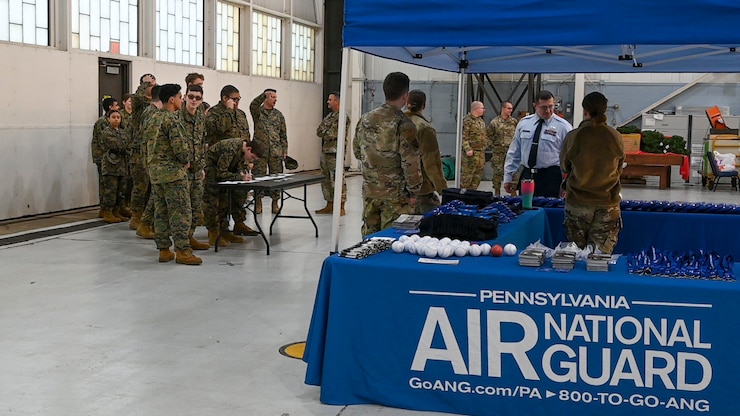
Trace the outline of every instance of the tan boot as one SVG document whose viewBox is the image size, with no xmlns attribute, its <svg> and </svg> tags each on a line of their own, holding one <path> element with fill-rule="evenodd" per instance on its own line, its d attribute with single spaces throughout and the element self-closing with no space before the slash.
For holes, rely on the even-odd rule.
<svg viewBox="0 0 740 416">
<path fill-rule="evenodd" d="M 278 200 L 273 199 L 271 209 L 272 213 L 274 214 L 278 213 L 280 209 L 279 205 Z"/>
<path fill-rule="evenodd" d="M 211 248 L 210 244 L 205 242 L 201 242 L 197 240 L 191 235 L 189 239 L 189 241 L 190 245 L 193 250 L 207 250 Z"/>
<path fill-rule="evenodd" d="M 116 210 L 116 214 L 123 217 L 127 219 L 132 217 L 132 213 L 129 209 L 128 207 L 122 206 L 118 206 Z"/>
<path fill-rule="evenodd" d="M 169 248 L 165 249 L 160 249 L 159 252 L 159 262 L 162 263 L 168 262 L 174 259 L 175 259 L 175 253 L 170 250 Z"/>
<path fill-rule="evenodd" d="M 130 218 L 129 224 L 129 228 L 132 230 L 136 230 L 138 226 L 140 223 L 142 213 L 132 213 L 131 220 Z"/>
<path fill-rule="evenodd" d="M 114 223 L 118 223 L 122 222 L 122 219 L 114 215 L 112 211 L 110 210 L 104 210 L 103 213 L 103 221 L 109 224 Z"/>
<path fill-rule="evenodd" d="M 103 218 L 104 214 L 104 210 L 101 208 L 99 208 L 98 214 L 98 218 Z"/>
<path fill-rule="evenodd" d="M 255 213 L 257 214 L 261 214 L 262 212 L 263 207 L 262 206 L 262 198 L 260 197 L 261 198 L 257 198 L 255 202 Z"/>
<path fill-rule="evenodd" d="M 176 263 L 188 265 L 198 265 L 202 264 L 202 259 L 194 255 L 191 249 L 185 250 L 176 250 Z"/>
<path fill-rule="evenodd" d="M 136 235 L 143 238 L 148 239 L 154 239 L 154 231 L 152 227 L 152 226 L 142 223 L 140 223 L 136 231 Z"/>
<path fill-rule="evenodd" d="M 316 214 L 332 214 L 333 212 L 333 201 L 327 201 L 325 207 L 315 211 Z"/>
<path fill-rule="evenodd" d="M 244 239 L 233 234 L 232 232 L 227 231 L 222 233 L 222 238 L 224 239 L 230 243 L 245 243 Z"/>
<path fill-rule="evenodd" d="M 218 237 L 218 232 L 210 231 L 209 229 L 208 234 L 209 243 L 212 247 L 216 245 L 216 241 Z M 222 236 L 218 241 L 218 245 L 222 247 L 228 246 L 229 242 L 224 239 L 222 234 Z"/>
<path fill-rule="evenodd" d="M 252 229 L 248 226 L 242 222 L 237 222 L 234 227 L 233 232 L 233 234 L 237 235 L 250 236 L 254 236 L 259 235 L 259 234 L 256 230 Z"/>
<path fill-rule="evenodd" d="M 342 201 L 341 204 L 340 212 L 340 216 L 344 216 L 346 215 L 345 206 L 345 201 Z"/>
</svg>

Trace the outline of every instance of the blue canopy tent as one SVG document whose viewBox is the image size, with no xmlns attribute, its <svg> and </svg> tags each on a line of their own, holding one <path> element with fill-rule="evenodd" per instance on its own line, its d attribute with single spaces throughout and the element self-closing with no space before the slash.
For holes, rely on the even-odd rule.
<svg viewBox="0 0 740 416">
<path fill-rule="evenodd" d="M 516 2 L 497 0 L 345 0 L 344 54 L 341 91 L 347 91 L 349 49 L 421 66 L 461 73 L 459 84 L 462 88 L 463 73 L 558 73 L 737 72 L 740 67 L 740 4 L 724 0 L 676 0 L 669 2 L 654 0 L 623 0 L 611 2 L 556 2 L 541 0 L 527 0 Z M 336 205 L 333 247 L 337 249 L 338 209 Z M 338 153 L 342 155 L 344 142 L 340 136 Z M 463 103 L 461 93 L 457 104 L 461 113 Z M 340 112 L 345 112 L 346 100 L 342 100 Z M 337 177 L 343 174 L 338 163 Z M 340 124 L 340 135 L 345 129 Z"/>
</svg>

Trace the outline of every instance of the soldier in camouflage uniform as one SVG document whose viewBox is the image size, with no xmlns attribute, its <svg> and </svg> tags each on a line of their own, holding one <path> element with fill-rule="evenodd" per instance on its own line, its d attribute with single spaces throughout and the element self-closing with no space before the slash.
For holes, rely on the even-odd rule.
<svg viewBox="0 0 740 416">
<path fill-rule="evenodd" d="M 322 174 L 325 178 L 321 183 L 322 192 L 326 203 L 325 207 L 314 212 L 318 214 L 333 214 L 334 189 L 337 157 L 337 145 L 339 120 L 340 94 L 336 91 L 330 93 L 326 104 L 331 111 L 322 121 L 317 130 L 317 136 L 321 138 L 322 142 L 322 152 L 320 164 Z M 342 190 L 340 215 L 346 215 L 345 206 L 347 194 L 345 178 L 343 174 L 342 179 Z M 346 114 L 345 143 L 345 150 L 350 126 L 350 118 Z"/>
<path fill-rule="evenodd" d="M 185 104 L 180 111 L 180 118 L 191 147 L 193 158 L 190 162 L 190 166 L 187 172 L 188 176 L 189 190 L 192 214 L 189 238 L 191 248 L 195 250 L 206 250 L 211 247 L 208 243 L 200 242 L 194 238 L 194 232 L 197 225 L 201 221 L 203 201 L 204 159 L 205 145 L 205 114 L 201 106 L 203 98 L 203 89 L 199 85 L 191 84 L 186 91 Z"/>
<path fill-rule="evenodd" d="M 175 259 L 177 263 L 191 265 L 200 265 L 203 261 L 194 255 L 189 241 L 192 213 L 189 194 L 188 169 L 193 158 L 191 146 L 177 112 L 182 106 L 182 95 L 178 84 L 166 84 L 161 87 L 159 96 L 164 106 L 152 115 L 143 133 L 147 148 L 146 155 L 146 164 L 152 187 L 152 192 L 155 204 L 154 224 L 155 242 L 159 251 L 159 262 L 167 262 Z M 169 248 L 171 244 L 170 233 L 174 242 L 176 252 L 172 253 Z"/>
<path fill-rule="evenodd" d="M 576 243 L 580 249 L 590 245 L 605 253 L 611 253 L 616 245 L 619 233 L 622 227 L 620 206 L 621 200 L 621 189 L 620 178 L 625 157 L 621 135 L 607 123 L 606 111 L 608 102 L 605 96 L 598 92 L 592 92 L 585 96 L 582 102 L 584 113 L 584 119 L 578 127 L 566 134 L 560 153 L 560 166 L 566 179 L 561 187 L 565 187 L 565 218 L 564 223 L 568 239 Z"/>
<path fill-rule="evenodd" d="M 211 185 L 222 181 L 245 180 L 251 180 L 253 176 L 249 172 L 249 165 L 256 161 L 263 154 L 263 150 L 258 143 L 238 138 L 224 139 L 209 147 L 205 157 L 205 181 L 209 186 L 205 186 L 204 197 L 204 210 L 205 224 L 208 229 L 209 243 L 215 245 L 220 232 L 222 238 L 218 240 L 218 245 L 226 245 L 230 242 L 245 242 L 229 232 L 227 220 L 229 210 L 228 191 Z"/>
<path fill-rule="evenodd" d="M 253 171 L 255 176 L 263 176 L 268 173 L 275 174 L 283 172 L 283 161 L 287 155 L 288 151 L 287 130 L 284 116 L 275 106 L 277 99 L 276 89 L 266 89 L 263 93 L 254 98 L 249 107 L 254 123 L 254 140 L 262 145 L 265 150 L 265 156 L 256 162 Z M 281 191 L 275 191 L 270 194 L 272 201 L 272 213 L 278 213 Z M 261 212 L 262 208 L 261 196 L 257 194 L 256 205 L 257 214 Z"/>
<path fill-rule="evenodd" d="M 122 99 L 122 107 L 120 111 L 122 117 L 121 128 L 128 134 L 130 144 L 133 144 L 133 134 L 132 121 L 133 107 L 131 98 L 133 94 L 125 93 Z M 123 195 L 125 211 L 121 213 L 127 214 L 128 218 L 132 217 L 132 213 L 130 209 L 132 188 L 133 182 L 130 172 L 131 154 L 132 150 L 130 148 L 128 162 L 129 163 L 128 174 L 124 180 L 125 184 L 124 195 Z"/>
<path fill-rule="evenodd" d="M 212 146 L 222 140 L 233 138 L 240 138 L 244 140 L 250 140 L 249 126 L 246 113 L 239 108 L 241 97 L 238 89 L 231 85 L 227 85 L 222 88 L 220 95 L 221 99 L 219 103 L 209 109 L 206 118 L 206 130 L 208 146 Z M 245 224 L 246 212 L 243 208 L 247 199 L 247 192 L 243 190 L 234 190 L 232 196 L 232 211 L 235 222 L 235 233 L 242 235 L 256 235 L 259 234 Z"/>
<path fill-rule="evenodd" d="M 503 179 L 504 165 L 507 151 L 515 133 L 517 123 L 517 119 L 512 116 L 513 108 L 512 103 L 506 101 L 502 103 L 501 114 L 492 120 L 488 127 L 487 132 L 488 141 L 492 148 L 492 156 L 491 163 L 493 170 L 493 175 L 492 184 L 495 195 L 500 195 Z M 517 182 L 518 178 L 512 181 Z"/>
<path fill-rule="evenodd" d="M 467 189 L 477 189 L 480 183 L 485 161 L 485 150 L 487 146 L 486 128 L 485 123 L 482 117 L 485 111 L 485 108 L 482 102 L 474 101 L 471 105 L 470 111 L 463 120 L 461 168 L 461 178 L 460 187 Z"/>
<path fill-rule="evenodd" d="M 109 122 L 107 114 L 110 110 L 119 110 L 119 106 L 117 100 L 112 97 L 105 97 L 102 102 L 101 105 L 103 109 L 103 115 L 94 123 L 91 142 L 91 152 L 92 160 L 96 165 L 98 175 L 99 195 L 103 194 L 103 181 L 101 168 L 102 158 L 104 154 L 101 143 L 101 137 L 103 130 L 109 126 Z M 101 205 L 99 213 L 99 217 L 103 218 L 103 209 Z"/>
<path fill-rule="evenodd" d="M 117 223 L 124 220 L 114 214 L 123 203 L 122 197 L 125 186 L 125 178 L 128 174 L 128 155 L 130 144 L 130 138 L 121 126 L 122 117 L 118 110 L 110 110 L 108 114 L 109 126 L 105 128 L 100 137 L 100 143 L 103 154 L 101 160 L 102 184 L 100 199 L 103 212 L 103 220 L 107 223 Z"/>
<path fill-rule="evenodd" d="M 383 85 L 386 102 L 379 107 L 363 115 L 357 125 L 353 145 L 354 156 L 361 162 L 363 178 L 363 199 L 364 203 L 362 235 L 366 236 L 389 227 L 402 214 L 413 214 L 422 183 L 421 167 L 414 123 L 400 110 L 407 103 L 410 80 L 407 75 L 395 71 L 386 76 Z"/>
<path fill-rule="evenodd" d="M 153 114 L 157 112 L 162 106 L 159 96 L 160 85 L 156 85 L 151 88 L 152 97 L 149 104 L 141 112 L 138 118 L 141 122 L 138 130 L 141 137 L 140 142 L 134 141 L 133 149 L 138 149 L 138 163 L 133 164 L 132 173 L 136 170 L 136 174 L 131 176 L 137 178 L 134 183 L 134 189 L 132 199 L 138 201 L 136 205 L 138 209 L 143 202 L 143 211 L 140 216 L 137 224 L 136 231 L 137 236 L 149 239 L 154 239 L 154 231 L 153 227 L 155 202 L 152 195 L 149 175 L 146 166 L 147 155 L 146 142 L 143 137 L 143 133 L 151 120 Z M 132 216 L 132 222 L 129 228 L 133 228 L 135 216 Z M 133 151 L 132 155 L 137 154 Z"/>
<path fill-rule="evenodd" d="M 145 165 L 145 156 L 141 153 L 145 147 L 142 135 L 144 125 L 149 113 L 157 109 L 148 110 L 152 105 L 152 96 L 157 96 L 159 88 L 156 84 L 156 78 L 150 74 L 145 74 L 140 79 L 140 84 L 135 94 L 131 96 L 132 106 L 130 125 L 130 131 L 133 143 L 129 165 L 132 179 L 131 204 L 132 215 L 129 228 L 137 231 L 149 199 L 151 190 L 148 174 Z M 149 220 L 147 234 L 153 236 L 152 224 Z M 157 97 L 156 102 L 160 102 Z"/>
<path fill-rule="evenodd" d="M 419 90 L 412 90 L 409 94 L 406 114 L 415 125 L 417 129 L 417 138 L 419 145 L 423 182 L 417 199 L 416 214 L 422 214 L 440 206 L 440 193 L 448 186 L 443 174 L 441 156 L 435 130 L 424 117 L 422 113 L 425 108 L 426 96 L 424 92 Z"/>
</svg>

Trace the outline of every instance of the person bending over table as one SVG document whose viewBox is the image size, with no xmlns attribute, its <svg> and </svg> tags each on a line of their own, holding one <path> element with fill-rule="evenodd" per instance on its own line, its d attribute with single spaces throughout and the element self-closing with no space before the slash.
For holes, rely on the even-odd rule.
<svg viewBox="0 0 740 416">
<path fill-rule="evenodd" d="M 212 184 L 224 181 L 244 181 L 252 179 L 252 174 L 248 166 L 259 158 L 263 156 L 264 152 L 262 145 L 256 142 L 240 138 L 232 138 L 219 141 L 208 148 L 205 158 L 205 184 Z M 203 198 L 204 221 L 208 231 L 209 244 L 215 246 L 221 230 L 221 237 L 217 244 L 224 247 L 229 243 L 244 243 L 244 239 L 235 235 L 228 230 L 227 216 L 229 209 L 228 191 L 214 186 L 205 186 Z"/>
<path fill-rule="evenodd" d="M 606 124 L 607 97 L 598 92 L 592 92 L 584 97 L 582 103 L 584 119 L 577 128 L 566 135 L 560 157 L 560 165 L 566 178 L 563 182 L 565 194 L 565 225 L 567 238 L 582 248 L 589 244 L 605 253 L 612 253 L 622 226 L 620 205 L 621 199 L 620 193 L 621 189 L 620 178 L 625 157 L 621 136 L 616 130 Z"/>
</svg>

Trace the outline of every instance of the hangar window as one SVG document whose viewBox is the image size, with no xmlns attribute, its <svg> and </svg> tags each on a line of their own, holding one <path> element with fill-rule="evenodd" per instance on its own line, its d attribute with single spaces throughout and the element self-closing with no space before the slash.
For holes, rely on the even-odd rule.
<svg viewBox="0 0 740 416">
<path fill-rule="evenodd" d="M 239 53 L 240 49 L 240 16 L 241 8 L 237 6 L 224 2 L 218 1 L 216 4 L 216 69 L 226 71 L 239 72 L 240 68 L 240 57 Z"/>
<path fill-rule="evenodd" d="M 45 46 L 49 45 L 49 0 L 0 0 L 0 41 L 6 41 L 37 45 Z"/>
<path fill-rule="evenodd" d="M 156 59 L 167 62 L 202 66 L 204 62 L 204 0 L 156 0 Z"/>
<path fill-rule="evenodd" d="M 266 14 L 254 11 L 252 14 L 252 74 L 273 77 L 281 78 L 281 59 L 282 37 L 282 20 L 276 17 Z"/>
</svg>

